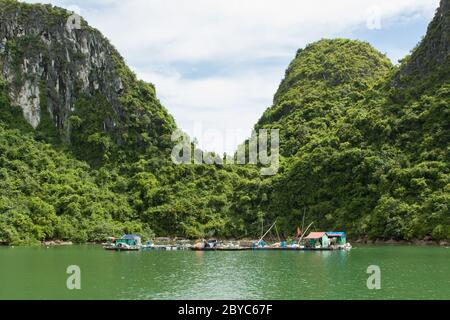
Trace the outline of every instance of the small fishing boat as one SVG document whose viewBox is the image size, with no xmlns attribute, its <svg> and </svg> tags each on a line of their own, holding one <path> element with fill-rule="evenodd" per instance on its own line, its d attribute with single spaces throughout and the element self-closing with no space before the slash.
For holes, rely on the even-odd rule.
<svg viewBox="0 0 450 320">
<path fill-rule="evenodd" d="M 245 251 L 252 250 L 252 248 L 250 247 L 244 247 L 239 245 L 232 242 L 225 243 L 217 241 L 216 239 L 211 239 L 209 240 L 203 240 L 190 247 L 191 250 L 196 251 Z"/>
</svg>

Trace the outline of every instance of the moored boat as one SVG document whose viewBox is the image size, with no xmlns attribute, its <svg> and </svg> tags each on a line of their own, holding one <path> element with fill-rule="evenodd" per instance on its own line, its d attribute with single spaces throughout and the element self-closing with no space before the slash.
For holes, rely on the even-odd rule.
<svg viewBox="0 0 450 320">
<path fill-rule="evenodd" d="M 137 235 L 125 235 L 120 238 L 121 239 L 110 238 L 108 239 L 110 242 L 103 246 L 105 250 L 114 251 L 138 251 L 140 250 L 142 246 L 141 241 L 141 237 Z"/>
</svg>

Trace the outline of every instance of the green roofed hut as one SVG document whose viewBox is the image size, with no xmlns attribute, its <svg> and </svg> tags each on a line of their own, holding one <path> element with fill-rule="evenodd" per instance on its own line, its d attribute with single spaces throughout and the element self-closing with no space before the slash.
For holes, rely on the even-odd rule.
<svg viewBox="0 0 450 320">
<path fill-rule="evenodd" d="M 111 247 L 105 247 L 106 250 L 125 251 L 136 251 L 140 250 L 142 246 L 141 237 L 138 235 L 125 235 L 120 238 L 121 239 L 116 239 L 113 246 Z"/>
<path fill-rule="evenodd" d="M 347 244 L 346 232 L 326 232 L 327 235 L 330 240 L 331 244 L 334 245 L 343 246 Z"/>
<path fill-rule="evenodd" d="M 349 250 L 352 248 L 351 244 L 347 242 L 347 237 L 345 232 L 327 232 L 327 234 L 330 240 L 330 244 L 332 248 L 337 249 L 345 250 Z"/>
</svg>

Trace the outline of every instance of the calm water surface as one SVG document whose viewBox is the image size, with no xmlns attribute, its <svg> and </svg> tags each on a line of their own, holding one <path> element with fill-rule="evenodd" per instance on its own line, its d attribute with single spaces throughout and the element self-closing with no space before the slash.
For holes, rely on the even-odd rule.
<svg viewBox="0 0 450 320">
<path fill-rule="evenodd" d="M 161 252 L 157 251 L 139 252 L 108 252 L 97 246 L 73 246 L 49 248 L 33 247 L 0 248 L 0 299 L 450 299 L 450 249 L 441 247 L 392 246 L 359 246 L 348 252 L 195 252 L 187 251 Z M 66 287 L 68 265 L 78 265 L 81 269 L 81 290 L 70 291 Z M 378 265 L 381 269 L 381 290 L 368 290 L 366 284 L 369 275 L 366 271 L 369 265 Z"/>
</svg>

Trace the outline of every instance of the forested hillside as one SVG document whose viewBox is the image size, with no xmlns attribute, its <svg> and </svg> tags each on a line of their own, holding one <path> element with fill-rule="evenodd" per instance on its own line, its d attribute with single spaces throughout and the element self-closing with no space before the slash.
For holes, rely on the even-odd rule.
<svg viewBox="0 0 450 320">
<path fill-rule="evenodd" d="M 48 5 L 30 5 L 11 0 L 0 0 L 0 240 L 7 244 L 24 244 L 53 239 L 70 240 L 78 242 L 101 241 L 110 236 L 137 232 L 148 238 L 157 236 L 248 238 L 260 236 L 261 227 L 278 219 L 280 233 L 292 237 L 306 212 L 307 222 L 315 221 L 315 229 L 338 229 L 347 231 L 352 238 L 411 240 L 418 239 L 450 240 L 450 188 L 449 163 L 450 120 L 449 109 L 450 87 L 449 68 L 450 0 L 443 1 L 423 40 L 398 67 L 367 43 L 344 39 L 322 40 L 300 49 L 289 67 L 271 106 L 262 116 L 255 128 L 280 128 L 281 169 L 274 177 L 261 177 L 257 166 L 217 165 L 174 165 L 169 157 L 174 143 L 169 139 L 176 126 L 174 119 L 158 100 L 154 86 L 137 79 L 108 40 L 83 20 L 81 29 L 69 29 L 66 24 L 70 12 Z"/>
</svg>

